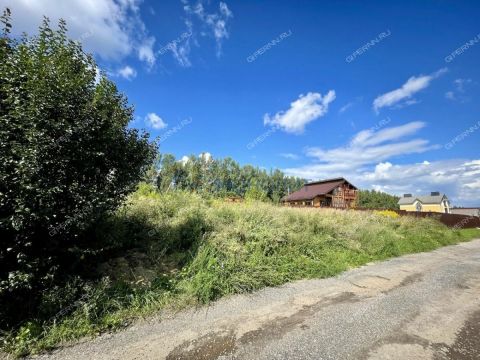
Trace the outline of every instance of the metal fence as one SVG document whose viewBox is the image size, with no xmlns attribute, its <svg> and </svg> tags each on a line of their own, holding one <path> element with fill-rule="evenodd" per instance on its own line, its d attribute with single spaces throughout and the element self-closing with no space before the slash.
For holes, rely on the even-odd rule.
<svg viewBox="0 0 480 360">
<path fill-rule="evenodd" d="M 476 216 L 463 215 L 459 214 L 452 214 L 433 212 L 411 212 L 403 210 L 391 210 L 402 216 L 410 216 L 422 218 L 430 217 L 436 219 L 445 225 L 449 227 L 458 229 L 467 228 L 476 228 L 480 227 L 480 217 Z M 366 211 L 369 210 L 386 210 L 384 209 L 377 209 L 355 208 L 354 210 Z"/>
</svg>

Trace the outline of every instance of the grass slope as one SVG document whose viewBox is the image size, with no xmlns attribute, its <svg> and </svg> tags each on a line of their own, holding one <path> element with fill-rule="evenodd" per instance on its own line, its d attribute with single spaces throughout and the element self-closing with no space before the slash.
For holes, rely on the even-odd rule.
<svg viewBox="0 0 480 360">
<path fill-rule="evenodd" d="M 131 320 L 167 308 L 180 308 L 194 304 L 203 304 L 227 295 L 251 291 L 268 286 L 276 286 L 296 279 L 327 277 L 374 260 L 381 260 L 404 254 L 426 251 L 480 236 L 479 230 L 450 230 L 435 220 L 393 216 L 371 212 L 284 208 L 266 203 L 255 202 L 232 204 L 213 199 L 205 199 L 195 194 L 178 192 L 159 194 L 144 186 L 131 196 L 127 204 L 97 230 L 103 246 L 117 249 L 110 258 L 104 260 L 96 270 L 103 279 L 82 286 L 83 297 L 79 300 L 69 299 L 69 290 L 61 289 L 46 295 L 46 300 L 61 297 L 65 299 L 60 307 L 64 311 L 49 320 L 33 319 L 18 330 L 4 335 L 4 349 L 19 355 L 51 348 L 60 343 L 124 326 Z"/>
</svg>

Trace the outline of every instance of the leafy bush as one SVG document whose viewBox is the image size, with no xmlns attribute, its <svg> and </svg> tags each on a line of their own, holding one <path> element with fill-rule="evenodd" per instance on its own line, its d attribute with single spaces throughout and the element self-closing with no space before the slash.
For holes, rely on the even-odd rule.
<svg viewBox="0 0 480 360">
<path fill-rule="evenodd" d="M 58 30 L 52 30 L 46 18 L 37 36 L 13 39 L 10 33 L 10 14 L 7 9 L 2 17 L 3 33 L 0 38 L 0 238 L 0 328 L 10 325 L 27 310 L 33 309 L 41 289 L 55 281 L 54 276 L 63 265 L 75 263 L 81 255 L 76 249 L 86 228 L 105 212 L 115 209 L 125 195 L 132 191 L 141 177 L 143 170 L 152 160 L 156 147 L 148 142 L 148 134 L 139 134 L 137 130 L 126 128 L 134 113 L 125 97 L 118 92 L 114 84 L 103 76 L 98 77 L 96 64 L 91 56 L 84 53 L 80 45 L 68 39 L 66 25 L 60 21 Z"/>
</svg>

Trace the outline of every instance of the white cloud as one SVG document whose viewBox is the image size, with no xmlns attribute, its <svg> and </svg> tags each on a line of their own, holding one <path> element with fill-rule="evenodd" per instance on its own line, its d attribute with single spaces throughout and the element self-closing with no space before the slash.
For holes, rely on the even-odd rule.
<svg viewBox="0 0 480 360">
<path fill-rule="evenodd" d="M 203 152 L 199 154 L 199 158 L 206 162 L 208 162 L 212 160 L 212 156 L 211 153 L 207 152 Z"/>
<path fill-rule="evenodd" d="M 191 66 L 190 55 L 192 41 L 196 46 L 200 46 L 196 36 L 195 28 L 197 23 L 201 36 L 211 36 L 215 39 L 216 47 L 216 54 L 219 58 L 222 53 L 222 45 L 224 40 L 229 38 L 228 24 L 229 20 L 233 17 L 233 13 L 225 2 L 220 2 L 217 11 L 209 12 L 205 9 L 205 2 L 208 6 L 208 2 L 200 0 L 195 5 L 191 5 L 188 0 L 182 0 L 186 17 L 185 23 L 188 33 L 192 35 L 187 37 L 180 42 L 175 42 L 172 46 L 171 50 L 174 57 L 180 65 L 186 67 Z"/>
<path fill-rule="evenodd" d="M 347 147 L 334 149 L 326 151 L 316 148 L 310 149 L 308 152 L 318 159 L 324 161 L 340 161 L 349 162 L 352 166 L 357 165 L 361 165 L 383 160 L 395 156 L 413 153 L 420 153 L 431 149 L 432 147 L 428 140 L 420 139 L 415 139 L 406 141 L 396 142 L 395 141 L 415 133 L 426 125 L 425 123 L 417 121 L 408 123 L 400 126 L 387 128 L 378 131 L 372 130 L 364 130 L 356 134 Z"/>
<path fill-rule="evenodd" d="M 433 191 L 440 191 L 446 193 L 453 202 L 457 205 L 479 205 L 480 195 L 480 181 L 478 180 L 480 173 L 480 160 L 467 161 L 459 159 L 452 160 L 443 160 L 430 162 L 424 161 L 424 163 L 395 165 L 389 162 L 376 164 L 375 169 L 356 175 L 357 181 L 364 186 L 368 186 L 374 184 L 377 189 L 383 191 L 399 195 L 406 193 L 416 192 L 420 194 L 427 194 Z"/>
<path fill-rule="evenodd" d="M 429 144 L 428 140 L 417 138 L 409 140 L 398 141 L 407 136 L 414 134 L 426 125 L 422 122 L 411 122 L 400 126 L 381 129 L 376 131 L 372 129 L 360 131 L 352 138 L 348 145 L 341 147 L 326 150 L 316 147 L 311 147 L 306 149 L 307 156 L 311 157 L 316 161 L 312 164 L 306 165 L 298 168 L 286 169 L 288 173 L 307 178 L 318 178 L 331 177 L 332 173 L 339 175 L 345 172 L 352 172 L 359 171 L 373 164 L 398 156 L 415 153 L 422 153 L 437 147 Z"/>
<path fill-rule="evenodd" d="M 96 66 L 95 69 L 95 84 L 98 84 L 100 81 L 102 77 L 102 72 L 98 66 Z"/>
<path fill-rule="evenodd" d="M 438 191 L 445 192 L 456 205 L 480 205 L 480 160 L 464 160 L 460 159 L 431 161 L 426 160 L 420 163 L 406 164 L 395 164 L 391 158 L 413 153 L 423 153 L 436 147 L 429 144 L 428 140 L 418 139 L 399 141 L 399 139 L 414 134 L 426 125 L 421 122 L 412 122 L 401 126 L 393 127 L 377 131 L 365 130 L 358 133 L 354 136 L 347 146 L 326 150 L 311 148 L 307 149 L 307 155 L 315 159 L 313 163 L 294 168 L 283 169 L 286 174 L 297 176 L 307 179 L 322 179 L 343 176 L 359 187 L 373 189 L 399 195 L 413 192 L 426 194 L 432 191 Z"/>
<path fill-rule="evenodd" d="M 344 112 L 352 106 L 353 106 L 353 102 L 348 102 L 348 103 L 340 108 L 339 113 L 343 113 Z"/>
<path fill-rule="evenodd" d="M 155 38 L 154 37 L 150 37 L 146 39 L 145 39 L 142 43 L 138 48 L 138 56 L 141 61 L 145 61 L 151 69 L 155 63 L 155 55 L 153 50 L 153 46 L 155 42 Z"/>
<path fill-rule="evenodd" d="M 455 95 L 453 91 L 448 91 L 445 93 L 445 97 L 450 100 L 455 100 Z"/>
<path fill-rule="evenodd" d="M 198 155 L 198 159 L 202 160 L 204 162 L 210 162 L 213 158 L 211 153 L 207 152 L 203 152 Z M 186 165 L 193 157 L 194 160 L 195 156 L 196 155 L 191 155 L 191 156 L 184 155 L 178 162 L 182 163 L 182 165 Z"/>
<path fill-rule="evenodd" d="M 381 130 L 375 131 L 373 128 L 371 129 L 361 131 L 355 135 L 351 142 L 351 147 L 365 147 L 373 145 L 377 145 L 385 142 L 398 139 L 415 133 L 419 130 L 426 126 L 425 122 L 415 121 L 400 126 L 387 128 Z"/>
<path fill-rule="evenodd" d="M 378 113 L 379 110 L 384 107 L 389 107 L 399 103 L 404 100 L 407 101 L 402 105 L 410 105 L 416 103 L 416 99 L 410 99 L 412 96 L 421 90 L 427 88 L 430 84 L 431 81 L 447 71 L 447 68 L 443 68 L 432 74 L 428 75 L 422 75 L 417 77 L 413 76 L 408 79 L 406 83 L 405 83 L 399 88 L 381 95 L 374 100 L 373 105 L 374 110 Z"/>
<path fill-rule="evenodd" d="M 187 162 L 191 159 L 187 156 L 185 155 L 178 161 L 183 165 L 187 164 Z"/>
<path fill-rule="evenodd" d="M 407 193 L 428 194 L 433 191 L 445 192 L 452 202 L 458 206 L 480 206 L 480 160 L 467 161 L 460 159 L 451 159 L 453 160 L 428 161 L 410 164 L 395 164 L 391 162 L 381 162 L 361 171 L 353 171 L 348 167 L 332 169 L 328 172 L 326 166 L 316 170 L 315 164 L 310 172 L 287 171 L 287 174 L 299 176 L 309 179 L 328 178 L 342 176 L 346 178 L 357 186 L 364 189 L 373 189 L 397 195 Z"/>
<path fill-rule="evenodd" d="M 282 153 L 279 155 L 287 159 L 295 160 L 299 159 L 299 156 L 295 154 L 291 153 Z"/>
<path fill-rule="evenodd" d="M 191 15 L 195 14 L 200 21 L 207 27 L 210 29 L 215 39 L 217 46 L 217 56 L 220 56 L 221 52 L 221 46 L 223 40 L 228 38 L 229 34 L 227 28 L 227 23 L 229 18 L 233 17 L 233 13 L 229 9 L 226 3 L 222 2 L 219 3 L 219 11 L 212 13 L 207 13 L 201 1 L 200 0 L 194 8 L 188 6 L 188 5 L 184 7 L 186 13 Z"/>
<path fill-rule="evenodd" d="M 184 67 L 189 67 L 191 66 L 191 62 L 189 58 L 189 54 L 191 49 L 190 45 L 190 41 L 191 40 L 187 39 L 182 43 L 177 43 L 175 42 L 171 43 L 170 47 L 169 47 L 171 51 L 173 56 L 180 65 Z"/>
<path fill-rule="evenodd" d="M 155 113 L 148 113 L 146 117 L 146 120 L 149 125 L 155 129 L 160 130 L 165 128 L 169 125 L 162 120 L 162 118 Z"/>
<path fill-rule="evenodd" d="M 128 80 L 130 80 L 136 77 L 137 75 L 137 73 L 135 69 L 127 65 L 127 66 L 124 67 L 118 70 L 118 75 Z"/>
<path fill-rule="evenodd" d="M 432 149 L 427 140 L 421 139 L 408 140 L 409 141 L 373 146 L 346 147 L 329 150 L 324 150 L 317 148 L 309 148 L 306 155 L 313 157 L 322 162 L 324 162 L 330 166 L 338 166 L 337 164 L 342 163 L 342 168 L 357 168 L 363 165 L 369 164 L 376 161 L 382 161 L 397 156 L 415 153 L 422 153 Z"/>
<path fill-rule="evenodd" d="M 290 104 L 290 108 L 286 112 L 281 111 L 272 116 L 268 114 L 264 114 L 264 124 L 279 127 L 285 131 L 285 132 L 298 134 L 303 132 L 307 124 L 323 116 L 327 113 L 329 104 L 335 100 L 335 91 L 331 90 L 324 96 L 319 93 L 314 93 L 310 92 L 305 95 L 300 95 L 299 98 Z"/>
<path fill-rule="evenodd" d="M 461 92 L 465 92 L 465 88 L 464 88 L 466 84 L 468 84 L 472 83 L 472 80 L 470 79 L 465 79 L 459 78 L 454 80 L 454 84 L 456 88 L 457 91 Z"/>
<path fill-rule="evenodd" d="M 410 106 L 416 104 L 421 103 L 421 101 L 417 99 L 411 99 L 407 100 L 403 101 L 405 102 L 398 103 L 393 106 L 395 109 L 399 109 Z"/>
<path fill-rule="evenodd" d="M 62 1 L 54 0 L 0 0 L 0 8 L 9 7 L 12 11 L 12 20 L 15 34 L 19 34 L 25 31 L 31 34 L 36 33 L 44 15 L 49 17 L 53 25 L 57 24 L 60 17 L 66 20 L 70 38 L 83 42 L 84 50 L 96 54 L 105 60 L 112 60 L 119 61 L 141 48 L 148 38 L 146 28 L 140 16 L 139 6 L 142 0 L 97 0 L 93 1 L 77 0 Z M 145 56 L 144 60 L 152 61 Z"/>
<path fill-rule="evenodd" d="M 455 101 L 465 102 L 471 99 L 467 96 L 465 96 L 465 91 L 466 93 L 465 87 L 472 83 L 472 79 L 466 79 L 458 78 L 453 81 L 454 88 L 452 91 L 448 91 L 445 93 L 445 97 L 450 100 Z"/>
</svg>

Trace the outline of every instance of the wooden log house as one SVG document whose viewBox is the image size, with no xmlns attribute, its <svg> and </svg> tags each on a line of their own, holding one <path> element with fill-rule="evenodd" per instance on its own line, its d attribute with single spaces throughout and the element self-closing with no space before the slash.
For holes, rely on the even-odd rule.
<svg viewBox="0 0 480 360">
<path fill-rule="evenodd" d="M 306 206 L 317 207 L 338 208 L 342 209 L 353 208 L 356 206 L 358 197 L 358 188 L 343 178 L 335 178 L 315 182 L 307 183 L 299 190 L 294 192 L 289 195 L 282 198 L 282 203 L 287 206 Z"/>
</svg>

